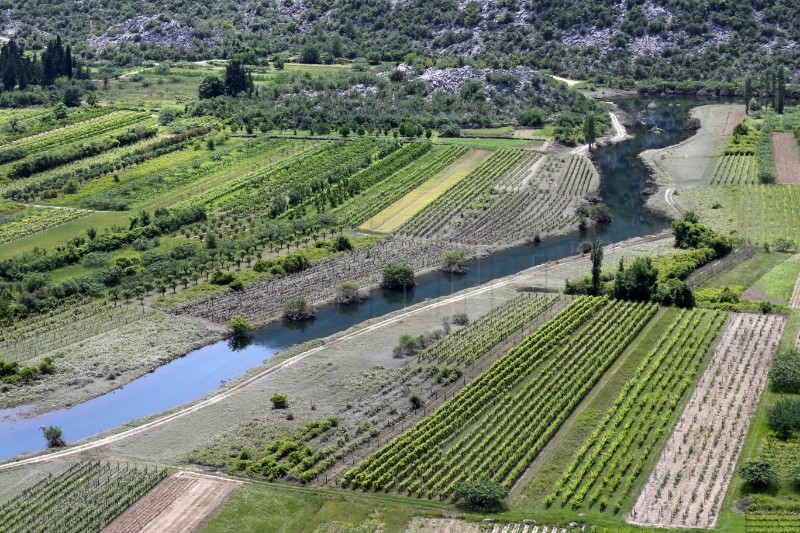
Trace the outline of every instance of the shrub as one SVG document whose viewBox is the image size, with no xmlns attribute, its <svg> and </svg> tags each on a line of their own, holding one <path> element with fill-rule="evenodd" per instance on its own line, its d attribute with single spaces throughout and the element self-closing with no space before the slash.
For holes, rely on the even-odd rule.
<svg viewBox="0 0 800 533">
<path fill-rule="evenodd" d="M 236 278 L 234 274 L 230 272 L 224 272 L 218 269 L 212 273 L 210 279 L 210 283 L 217 285 L 228 285 L 233 282 Z"/>
<path fill-rule="evenodd" d="M 415 286 L 415 277 L 413 269 L 409 264 L 403 263 L 392 263 L 383 268 L 383 274 L 382 287 L 389 289 L 405 289 Z"/>
<path fill-rule="evenodd" d="M 271 396 L 270 400 L 273 406 L 273 409 L 284 409 L 288 408 L 288 396 L 280 394 L 276 392 Z"/>
<path fill-rule="evenodd" d="M 345 251 L 349 251 L 353 249 L 352 243 L 350 241 L 348 237 L 340 235 L 336 237 L 336 238 L 333 242 L 333 249 L 338 252 Z"/>
<path fill-rule="evenodd" d="M 457 502 L 462 502 L 471 508 L 482 510 L 498 510 L 503 508 L 505 499 L 508 497 L 508 490 L 498 484 L 492 482 L 487 480 L 481 480 L 477 481 L 471 481 L 462 483 L 456 486 L 454 492 L 454 500 Z"/>
<path fill-rule="evenodd" d="M 44 436 L 47 441 L 49 448 L 60 447 L 66 446 L 66 442 L 63 438 L 63 432 L 60 427 L 51 425 L 51 426 L 41 428 Z"/>
<path fill-rule="evenodd" d="M 750 485 L 758 487 L 765 487 L 777 483 L 778 479 L 778 474 L 773 465 L 763 458 L 745 460 L 738 468 L 739 475 Z"/>
<path fill-rule="evenodd" d="M 290 321 L 300 321 L 314 318 L 316 311 L 303 297 L 299 297 L 287 301 L 284 305 L 283 318 Z"/>
<path fill-rule="evenodd" d="M 469 323 L 469 319 L 467 313 L 455 313 L 452 318 L 452 323 L 460 326 L 464 326 Z"/>
<path fill-rule="evenodd" d="M 443 264 L 441 268 L 444 272 L 455 273 L 466 273 L 468 269 L 467 265 L 466 254 L 464 250 L 458 249 L 446 252 L 443 257 Z"/>
<path fill-rule="evenodd" d="M 800 354 L 796 351 L 778 353 L 774 361 L 770 373 L 770 379 L 774 389 L 781 392 L 796 393 L 800 393 Z"/>
<path fill-rule="evenodd" d="M 409 400 L 411 405 L 412 410 L 416 410 L 422 407 L 423 403 L 421 399 L 418 395 L 414 394 L 414 395 L 410 396 Z"/>
<path fill-rule="evenodd" d="M 688 308 L 693 308 L 695 305 L 695 298 L 692 289 L 686 282 L 676 279 L 670 279 L 666 281 L 659 283 L 653 296 L 653 300 L 661 305 Z"/>
<path fill-rule="evenodd" d="M 786 479 L 796 487 L 800 488 L 800 463 L 797 464 L 787 469 L 786 475 Z"/>
<path fill-rule="evenodd" d="M 244 335 L 249 331 L 253 329 L 251 322 L 246 318 L 242 316 L 237 316 L 228 321 L 228 327 L 232 336 L 236 337 L 240 337 Z"/>
<path fill-rule="evenodd" d="M 461 136 L 461 131 L 460 127 L 456 124 L 450 123 L 445 123 L 440 126 L 439 129 L 440 136 L 446 138 L 456 138 Z"/>
<path fill-rule="evenodd" d="M 335 298 L 336 302 L 342 304 L 349 304 L 361 301 L 368 297 L 368 291 L 362 291 L 355 282 L 345 282 L 340 284 L 337 290 L 337 294 Z"/>
</svg>

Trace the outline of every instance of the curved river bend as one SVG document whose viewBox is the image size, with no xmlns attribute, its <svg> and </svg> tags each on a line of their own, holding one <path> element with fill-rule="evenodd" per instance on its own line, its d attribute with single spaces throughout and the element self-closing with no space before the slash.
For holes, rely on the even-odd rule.
<svg viewBox="0 0 800 533">
<path fill-rule="evenodd" d="M 40 426 L 57 425 L 63 428 L 65 440 L 73 442 L 142 417 L 155 414 L 201 397 L 219 388 L 222 382 L 238 376 L 289 346 L 337 333 L 370 318 L 380 316 L 426 299 L 439 297 L 510 275 L 539 264 L 573 255 L 579 243 L 596 235 L 608 244 L 660 231 L 668 226 L 668 220 L 646 209 L 642 203 L 641 186 L 650 173 L 637 156 L 641 151 L 676 144 L 692 134 L 684 129 L 689 108 L 704 103 L 694 99 L 630 97 L 617 100 L 619 107 L 642 123 L 628 129 L 635 138 L 596 150 L 594 159 L 601 176 L 601 194 L 612 212 L 614 223 L 591 234 L 574 234 L 500 252 L 472 263 L 467 274 L 456 277 L 442 273 L 435 273 L 419 278 L 417 287 L 404 295 L 376 289 L 370 299 L 361 304 L 343 309 L 333 305 L 321 307 L 315 320 L 301 326 L 290 326 L 276 322 L 254 333 L 252 344 L 236 352 L 223 340 L 190 353 L 114 391 L 70 408 L 54 411 L 32 418 L 20 417 L 25 408 L 0 410 L 0 460 L 26 452 L 45 449 Z M 653 133 L 648 129 L 654 126 L 660 127 L 661 133 Z"/>
</svg>

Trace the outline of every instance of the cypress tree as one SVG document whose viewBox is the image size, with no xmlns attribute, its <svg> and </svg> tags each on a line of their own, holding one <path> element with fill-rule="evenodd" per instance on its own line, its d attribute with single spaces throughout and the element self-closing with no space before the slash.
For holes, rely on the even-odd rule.
<svg viewBox="0 0 800 533">
<path fill-rule="evenodd" d="M 745 80 L 744 93 L 744 97 L 745 109 L 746 115 L 749 114 L 749 104 L 752 97 L 752 80 L 749 74 Z"/>
<path fill-rule="evenodd" d="M 777 113 L 782 114 L 784 113 L 785 84 L 785 76 L 784 69 L 781 65 L 778 69 L 777 84 L 777 102 L 776 109 Z"/>
</svg>

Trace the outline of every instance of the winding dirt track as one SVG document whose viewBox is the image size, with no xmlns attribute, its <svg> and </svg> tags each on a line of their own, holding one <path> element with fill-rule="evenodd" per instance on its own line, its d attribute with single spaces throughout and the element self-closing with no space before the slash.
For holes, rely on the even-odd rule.
<svg viewBox="0 0 800 533">
<path fill-rule="evenodd" d="M 454 295 L 388 318 L 382 319 L 361 329 L 334 339 L 323 345 L 294 356 L 239 383 L 193 404 L 156 418 L 144 424 L 105 437 L 99 438 L 59 451 L 7 462 L 0 464 L 0 471 L 21 466 L 40 463 L 75 455 L 115 443 L 165 424 L 228 398 L 257 381 L 282 369 L 290 366 L 331 345 L 346 341 L 383 327 L 402 321 L 411 316 L 456 302 L 468 297 L 472 297 L 501 288 L 514 283 L 523 282 L 533 274 L 569 263 L 585 261 L 585 257 L 577 255 L 557 261 L 550 262 L 494 282 L 479 286 Z M 625 250 L 645 243 L 649 243 L 672 238 L 671 231 L 666 231 L 658 234 L 643 236 L 606 247 L 607 251 Z"/>
</svg>

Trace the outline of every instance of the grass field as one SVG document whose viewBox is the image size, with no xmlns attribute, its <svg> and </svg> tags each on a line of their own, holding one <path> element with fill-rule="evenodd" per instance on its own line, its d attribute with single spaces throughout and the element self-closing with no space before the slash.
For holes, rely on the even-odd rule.
<svg viewBox="0 0 800 533">
<path fill-rule="evenodd" d="M 372 217 L 361 225 L 362 229 L 381 232 L 390 232 L 395 230 L 467 175 L 489 155 L 489 151 L 481 150 L 471 150 L 444 170 L 435 175 L 391 205 Z"/>
</svg>

